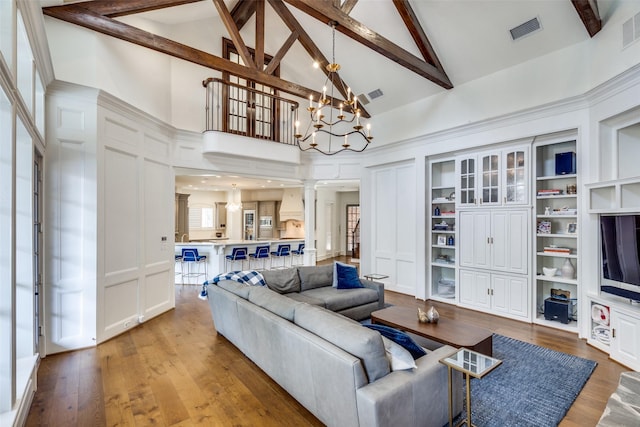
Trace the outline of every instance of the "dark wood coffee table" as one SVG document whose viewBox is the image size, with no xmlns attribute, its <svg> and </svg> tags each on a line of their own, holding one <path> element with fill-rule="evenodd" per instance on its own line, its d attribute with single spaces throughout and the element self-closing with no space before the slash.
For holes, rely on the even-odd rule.
<svg viewBox="0 0 640 427">
<path fill-rule="evenodd" d="M 371 313 L 371 323 L 376 324 L 383 324 L 404 331 L 444 344 L 450 345 L 457 348 L 463 347 L 492 357 L 492 332 L 457 320 L 441 318 L 437 324 L 424 323 L 418 322 L 417 309 L 397 306 L 393 306 Z"/>
</svg>

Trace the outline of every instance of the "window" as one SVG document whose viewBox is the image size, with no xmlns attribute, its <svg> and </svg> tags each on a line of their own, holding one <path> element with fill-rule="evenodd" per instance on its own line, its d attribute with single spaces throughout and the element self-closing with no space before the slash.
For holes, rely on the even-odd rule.
<svg viewBox="0 0 640 427">
<path fill-rule="evenodd" d="M 189 230 L 198 229 L 214 229 L 214 208 L 207 206 L 197 206 L 191 207 L 190 205 L 189 210 Z"/>
<path fill-rule="evenodd" d="M 225 97 L 224 112 L 225 122 L 224 131 L 263 139 L 278 140 L 279 129 L 277 125 L 279 116 L 278 103 L 271 97 L 263 94 L 277 95 L 277 91 L 273 88 L 232 75 L 224 73 L 223 78 L 231 82 Z M 223 56 L 232 62 L 244 65 L 240 56 L 231 40 L 223 38 Z M 265 54 L 264 67 L 272 60 L 271 56 Z M 255 59 L 255 51 L 249 47 L 250 55 Z M 279 67 L 274 72 L 275 77 L 279 75 Z"/>
</svg>

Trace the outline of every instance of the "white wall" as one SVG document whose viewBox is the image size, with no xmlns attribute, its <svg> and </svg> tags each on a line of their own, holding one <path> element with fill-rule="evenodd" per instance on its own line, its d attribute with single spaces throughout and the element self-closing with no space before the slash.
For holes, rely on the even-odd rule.
<svg viewBox="0 0 640 427">
<path fill-rule="evenodd" d="M 45 268 L 47 354 L 92 346 L 118 334 L 142 321 L 174 307 L 173 272 L 174 194 L 170 190 L 174 185 L 173 171 L 170 164 L 170 128 L 157 126 L 155 121 L 125 108 L 114 99 L 95 90 L 71 85 L 60 84 L 50 88 L 48 102 L 48 135 L 46 191 L 47 254 Z"/>
</svg>

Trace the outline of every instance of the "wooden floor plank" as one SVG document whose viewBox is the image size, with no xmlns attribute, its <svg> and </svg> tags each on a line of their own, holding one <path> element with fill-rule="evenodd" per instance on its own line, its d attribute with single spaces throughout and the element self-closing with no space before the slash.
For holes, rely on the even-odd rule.
<svg viewBox="0 0 640 427">
<path fill-rule="evenodd" d="M 200 286 L 176 285 L 176 308 L 93 348 L 50 356 L 42 360 L 38 374 L 38 387 L 26 424 L 30 426 L 141 426 L 156 425 L 179 426 L 250 426 L 322 426 L 320 422 L 223 337 L 216 334 L 207 302 L 197 299 Z M 609 396 L 616 389 L 620 373 L 630 370 L 610 360 L 606 354 L 590 346 L 573 334 L 559 330 L 498 317 L 441 303 L 433 303 L 442 316 L 461 320 L 503 335 L 596 361 L 598 366 L 562 422 L 560 427 L 595 426 Z M 409 296 L 386 291 L 385 300 L 391 304 L 426 309 L 432 304 Z"/>
</svg>

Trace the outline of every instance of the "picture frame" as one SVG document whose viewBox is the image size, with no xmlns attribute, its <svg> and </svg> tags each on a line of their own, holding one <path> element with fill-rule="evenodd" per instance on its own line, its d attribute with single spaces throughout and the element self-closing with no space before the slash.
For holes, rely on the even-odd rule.
<svg viewBox="0 0 640 427">
<path fill-rule="evenodd" d="M 566 233 L 569 234 L 576 234 L 577 232 L 577 223 L 573 223 L 573 222 L 567 224 Z"/>
<path fill-rule="evenodd" d="M 540 234 L 551 234 L 551 222 L 549 221 L 539 221 L 537 224 L 537 233 Z"/>
<path fill-rule="evenodd" d="M 437 237 L 437 244 L 440 245 L 446 245 L 446 236 L 442 235 L 441 235 Z"/>
</svg>

